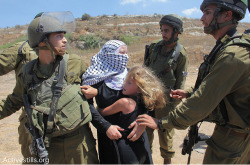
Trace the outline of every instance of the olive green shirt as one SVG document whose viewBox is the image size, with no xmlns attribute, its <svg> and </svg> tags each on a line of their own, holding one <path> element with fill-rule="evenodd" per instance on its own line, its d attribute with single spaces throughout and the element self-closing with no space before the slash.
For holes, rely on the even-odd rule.
<svg viewBox="0 0 250 165">
<path fill-rule="evenodd" d="M 174 48 L 167 52 L 166 47 L 163 40 L 162 40 L 155 44 L 152 50 L 149 50 L 149 56 L 144 64 L 148 67 L 157 75 L 164 84 L 167 90 L 166 89 L 166 94 L 169 104 L 170 104 L 174 107 L 180 102 L 169 98 L 169 90 L 170 88 L 177 89 L 184 89 L 187 74 L 188 60 L 187 52 L 186 51 L 182 45 L 180 45 L 181 47 L 180 53 L 174 66 L 170 69 L 171 64 L 172 66 L 173 59 L 173 55 L 177 45 Z"/>
<path fill-rule="evenodd" d="M 13 70 L 15 70 L 16 74 L 17 75 L 23 65 L 27 62 L 37 58 L 36 52 L 29 46 L 28 42 L 24 41 L 17 43 L 10 47 L 2 51 L 0 55 L 0 76 L 4 75 Z M 18 54 L 18 51 L 22 44 L 24 44 L 22 48 L 21 49 L 21 54 Z"/>
<path fill-rule="evenodd" d="M 171 50 L 167 52 L 166 47 L 163 40 L 162 40 L 157 43 L 154 46 L 153 50 L 150 50 L 150 53 L 148 58 L 146 62 L 146 66 L 153 70 L 157 76 L 161 79 L 166 87 L 171 87 L 175 89 L 184 89 L 185 83 L 188 64 L 188 57 L 186 51 L 182 45 L 181 46 L 181 50 L 178 58 L 177 59 L 175 66 L 170 71 L 169 68 L 172 63 L 173 59 L 173 52 L 175 51 L 176 47 L 176 46 Z"/>
<path fill-rule="evenodd" d="M 1 119 L 10 115 L 17 111 L 24 105 L 22 97 L 25 91 L 25 85 L 23 77 L 23 72 L 21 71 L 18 75 L 16 85 L 14 89 L 12 94 L 8 95 L 7 99 L 0 102 L 0 119 Z M 80 85 L 81 81 L 81 78 L 82 74 L 86 71 L 87 67 L 86 65 L 80 57 L 76 55 L 70 55 L 68 61 L 67 69 L 65 78 L 66 78 L 68 84 L 79 83 Z M 34 66 L 33 70 L 36 75 L 40 78 L 47 78 L 48 74 L 41 70 L 42 69 L 37 62 Z"/>
<path fill-rule="evenodd" d="M 241 128 L 243 130 L 249 130 L 250 124 L 249 125 L 250 119 L 250 74 L 250 48 L 245 46 L 239 45 L 230 45 L 220 50 L 217 54 L 214 62 L 211 67 L 210 72 L 203 80 L 201 84 L 197 90 L 188 98 L 184 102 L 180 107 L 178 107 L 167 116 L 163 118 L 162 123 L 164 128 L 170 128 L 185 129 L 189 126 L 194 124 L 199 121 L 207 117 L 219 104 L 224 99 L 227 113 L 229 120 L 227 124 L 232 126 Z M 220 41 L 224 41 L 223 39 Z"/>
</svg>

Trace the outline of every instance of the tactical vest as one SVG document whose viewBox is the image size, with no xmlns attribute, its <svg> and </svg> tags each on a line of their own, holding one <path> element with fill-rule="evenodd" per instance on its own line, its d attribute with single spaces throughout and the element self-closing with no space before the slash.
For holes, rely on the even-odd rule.
<svg viewBox="0 0 250 165">
<path fill-rule="evenodd" d="M 164 84 L 167 89 L 173 88 L 176 82 L 176 78 L 174 72 L 177 66 L 176 65 L 177 60 L 180 54 L 181 49 L 183 49 L 183 47 L 177 43 L 177 45 L 172 53 L 172 54 L 165 56 L 160 55 L 163 45 L 159 42 L 157 43 L 153 43 L 150 45 L 149 46 L 149 56 L 145 61 L 145 66 L 151 68 L 158 77 Z M 160 60 L 158 59 L 162 58 L 162 60 Z M 157 63 L 156 62 L 157 59 Z"/>
<path fill-rule="evenodd" d="M 59 136 L 70 133 L 74 131 L 92 120 L 88 102 L 86 100 L 80 89 L 80 84 L 68 84 L 64 76 L 62 93 L 60 99 L 59 99 L 55 117 L 53 130 L 51 134 L 51 137 Z M 53 92 L 55 88 L 56 76 L 57 78 L 58 70 L 57 68 L 54 74 L 49 78 L 45 80 L 40 79 L 34 74 L 33 70 L 34 66 L 37 61 L 37 59 L 26 64 L 23 69 L 25 90 L 26 90 L 29 98 L 32 110 L 32 119 L 34 126 L 38 129 L 41 136 L 43 136 L 46 134 L 48 113 L 50 113 L 50 107 L 52 100 Z M 65 53 L 64 57 L 66 65 L 65 69 L 67 72 L 67 67 L 69 55 Z"/>
<path fill-rule="evenodd" d="M 223 99 L 213 112 L 205 119 L 204 120 L 206 121 L 213 122 L 219 125 L 226 125 L 228 121 L 227 111 L 226 108 L 225 104 L 225 100 Z M 229 36 L 224 38 L 223 42 L 222 40 L 222 45 L 216 53 L 215 51 L 214 58 L 217 56 L 218 52 L 223 51 L 226 47 L 234 45 L 238 45 L 246 47 L 250 47 L 250 35 L 244 34 L 241 35 L 233 37 L 230 38 Z M 199 85 L 204 78 L 208 73 L 215 61 L 214 60 L 210 63 L 204 64 L 206 63 L 206 59 L 205 62 L 201 64 L 198 75 L 197 82 L 200 76 L 200 79 L 198 83 L 196 82 L 195 88 L 197 89 Z M 248 121 L 249 127 L 250 125 L 250 121 L 247 119 L 250 115 L 250 111 L 248 112 L 242 112 L 244 113 L 238 112 L 241 117 L 244 121 Z M 224 97 L 227 98 L 227 96 Z"/>
</svg>

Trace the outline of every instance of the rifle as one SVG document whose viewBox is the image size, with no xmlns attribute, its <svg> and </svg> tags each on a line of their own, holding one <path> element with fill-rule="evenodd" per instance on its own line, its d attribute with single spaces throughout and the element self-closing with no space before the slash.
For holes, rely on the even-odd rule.
<svg viewBox="0 0 250 165">
<path fill-rule="evenodd" d="M 209 136 L 203 137 L 199 136 L 198 133 L 199 128 L 201 124 L 200 124 L 198 128 L 198 123 L 197 123 L 193 125 L 189 128 L 188 134 L 184 139 L 182 151 L 182 155 L 184 155 L 189 154 L 188 159 L 187 165 L 188 164 L 190 164 L 191 154 L 191 153 L 193 150 L 193 146 L 200 141 L 205 141 L 209 139 L 210 138 Z"/>
<path fill-rule="evenodd" d="M 32 138 L 32 144 L 30 144 L 29 148 L 30 152 L 32 155 L 35 154 L 38 160 L 35 161 L 39 163 L 40 164 L 48 164 L 48 153 L 46 149 L 44 143 L 43 138 L 44 137 L 40 136 L 39 131 L 34 125 L 32 121 L 32 109 L 30 108 L 30 104 L 27 93 L 23 95 L 24 107 L 25 108 L 28 120 L 28 123 L 25 123 L 25 126 L 28 131 L 30 134 Z"/>
</svg>

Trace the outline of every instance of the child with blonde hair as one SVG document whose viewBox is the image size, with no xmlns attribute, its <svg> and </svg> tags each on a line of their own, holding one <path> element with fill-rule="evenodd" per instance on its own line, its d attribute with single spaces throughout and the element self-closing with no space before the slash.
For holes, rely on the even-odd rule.
<svg viewBox="0 0 250 165">
<path fill-rule="evenodd" d="M 144 147 L 148 148 L 149 144 L 147 136 L 145 129 L 142 135 L 138 140 L 134 141 L 130 141 L 127 137 L 130 133 L 132 131 L 131 127 L 131 123 L 135 123 L 137 116 L 144 114 L 151 110 L 164 107 L 166 103 L 164 93 L 164 87 L 160 80 L 153 74 L 151 70 L 143 66 L 135 66 L 128 71 L 126 78 L 124 82 L 122 92 L 126 97 L 121 98 L 111 105 L 103 109 L 99 109 L 100 114 L 106 117 L 110 115 L 116 114 L 120 114 L 116 124 L 125 130 L 121 132 L 123 134 L 122 138 L 116 141 L 117 143 L 121 161 L 122 163 L 131 164 L 137 163 L 137 164 L 145 163 L 146 156 L 148 151 L 143 149 Z M 132 161 L 138 159 L 136 163 Z"/>
<path fill-rule="evenodd" d="M 122 98 L 120 99 L 112 105 L 102 110 L 100 110 L 100 113 L 104 116 L 114 114 L 121 111 L 124 114 L 130 113 L 131 111 L 132 110 L 128 107 L 133 103 L 130 102 L 136 98 L 135 102 L 136 101 L 142 102 L 147 110 L 152 110 L 160 108 L 163 108 L 166 104 L 166 102 L 164 93 L 164 87 L 162 83 L 153 73 L 149 68 L 142 66 L 136 66 L 132 68 L 131 68 L 127 74 L 127 76 L 123 86 L 123 94 L 131 97 L 126 98 Z M 124 104 L 127 103 L 129 104 Z M 121 107 L 118 106 L 120 105 Z"/>
</svg>

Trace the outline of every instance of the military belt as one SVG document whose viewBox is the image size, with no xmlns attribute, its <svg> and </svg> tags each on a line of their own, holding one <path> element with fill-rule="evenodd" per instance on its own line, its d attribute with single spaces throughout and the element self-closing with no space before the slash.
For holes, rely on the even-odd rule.
<svg viewBox="0 0 250 165">
<path fill-rule="evenodd" d="M 249 135 L 250 135 L 249 133 L 238 132 L 233 130 L 232 128 L 223 127 L 223 126 L 216 125 L 216 129 L 219 131 L 220 131 L 226 135 L 228 135 L 238 137 L 244 138 L 248 136 Z"/>
</svg>

